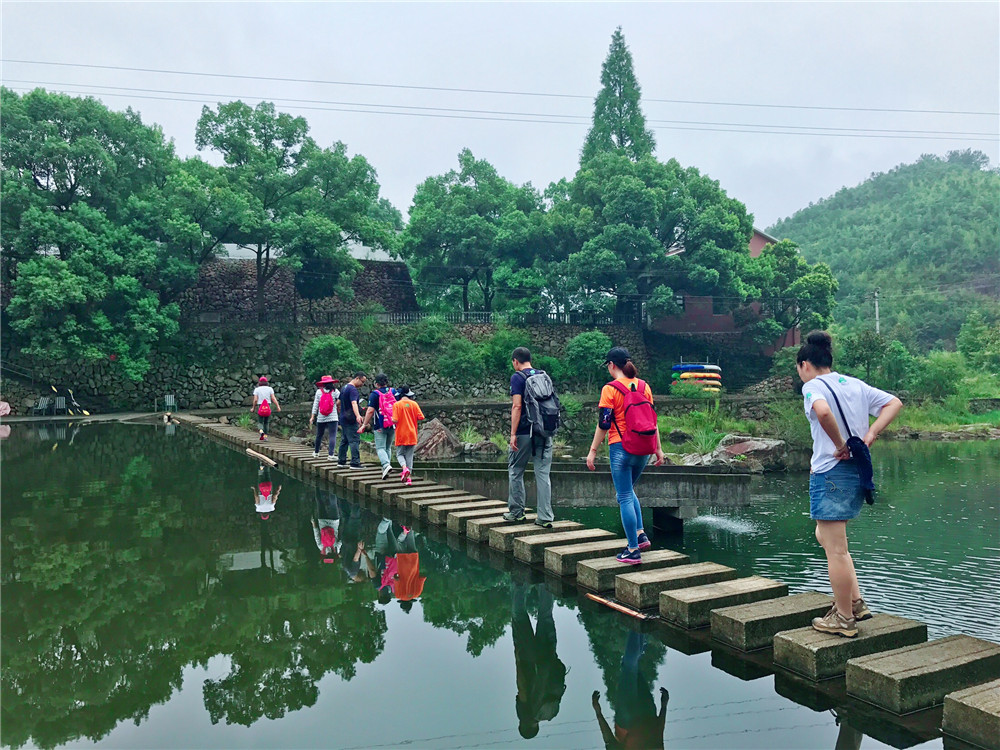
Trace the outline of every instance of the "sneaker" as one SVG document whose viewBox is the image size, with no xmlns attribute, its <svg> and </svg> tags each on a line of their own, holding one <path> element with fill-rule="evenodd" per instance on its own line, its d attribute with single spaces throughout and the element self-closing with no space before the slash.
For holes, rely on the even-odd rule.
<svg viewBox="0 0 1000 750">
<path fill-rule="evenodd" d="M 553 529 L 553 524 L 551 521 L 535 520 L 534 525 L 544 528 L 549 529 Z"/>
<path fill-rule="evenodd" d="M 391 465 L 388 464 L 383 467 L 381 476 L 384 481 L 391 472 Z"/>
<path fill-rule="evenodd" d="M 406 479 L 404 484 L 407 486 L 411 486 L 412 484 L 412 479 L 408 476 Z"/>
<path fill-rule="evenodd" d="M 265 435 L 264 434 L 261 438 L 262 441 L 266 442 L 268 441 L 268 437 Z"/>
<path fill-rule="evenodd" d="M 845 618 L 837 609 L 835 604 L 828 613 L 822 618 L 817 617 L 812 620 L 812 625 L 813 629 L 820 632 L 834 634 L 850 638 L 857 636 L 858 632 L 855 617 Z"/>
<path fill-rule="evenodd" d="M 622 563 L 633 565 L 641 564 L 641 558 L 639 550 L 632 551 L 627 547 L 616 556 L 616 560 Z"/>
<path fill-rule="evenodd" d="M 873 615 L 867 606 L 863 598 L 860 598 L 852 601 L 852 613 L 856 621 L 858 622 L 870 619 L 874 616 Z"/>
<path fill-rule="evenodd" d="M 651 542 L 648 537 L 644 532 L 638 533 L 638 549 L 641 551 L 649 548 L 652 546 Z"/>
<path fill-rule="evenodd" d="M 312 454 L 312 458 L 314 458 L 314 459 L 319 457 L 319 453 L 316 451 L 315 450 Z"/>
<path fill-rule="evenodd" d="M 507 512 L 502 515 L 502 517 L 505 521 L 517 523 L 521 523 L 526 521 L 526 515 L 522 512 Z"/>
<path fill-rule="evenodd" d="M 410 476 L 411 471 L 408 467 L 404 467 L 401 472 L 401 481 L 405 483 Z"/>
<path fill-rule="evenodd" d="M 328 460 L 332 461 L 336 460 L 336 456 L 333 454 L 328 454 Z"/>
<path fill-rule="evenodd" d="M 338 461 L 337 469 L 338 468 L 347 468 L 348 464 L 345 462 L 340 462 Z"/>
<path fill-rule="evenodd" d="M 263 433 L 260 433 L 259 437 L 259 441 L 264 441 L 265 439 Z"/>
<path fill-rule="evenodd" d="M 365 468 L 366 467 L 362 464 L 358 464 L 358 465 L 351 464 L 349 468 L 353 470 L 361 470 Z"/>
</svg>

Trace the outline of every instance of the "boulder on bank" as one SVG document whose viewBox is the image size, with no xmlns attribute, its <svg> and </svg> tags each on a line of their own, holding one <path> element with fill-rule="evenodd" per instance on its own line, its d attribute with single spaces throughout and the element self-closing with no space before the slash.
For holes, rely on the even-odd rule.
<svg viewBox="0 0 1000 750">
<path fill-rule="evenodd" d="M 477 443 L 465 443 L 463 446 L 463 452 L 467 454 L 497 455 L 501 453 L 501 449 L 491 441 L 485 440 Z"/>
<path fill-rule="evenodd" d="M 693 439 L 693 436 L 679 429 L 674 429 L 668 434 L 667 439 L 669 442 L 675 445 L 681 445 Z"/>
<path fill-rule="evenodd" d="M 414 454 L 416 458 L 427 459 L 450 458 L 460 456 L 465 445 L 439 419 L 435 418 L 421 426 Z"/>
<path fill-rule="evenodd" d="M 785 441 L 774 439 L 729 434 L 724 437 L 719 445 L 711 455 L 712 459 L 726 463 L 733 461 L 756 461 L 760 463 L 764 471 L 784 470 L 787 465 L 787 446 Z"/>
</svg>

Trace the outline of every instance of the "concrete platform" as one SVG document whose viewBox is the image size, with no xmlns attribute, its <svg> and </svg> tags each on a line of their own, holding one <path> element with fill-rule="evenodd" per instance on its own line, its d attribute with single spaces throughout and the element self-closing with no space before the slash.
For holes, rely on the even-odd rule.
<svg viewBox="0 0 1000 750">
<path fill-rule="evenodd" d="M 495 510 L 477 509 L 472 510 L 453 512 L 448 515 L 447 522 L 447 527 L 449 531 L 459 534 L 465 534 L 466 532 L 468 521 L 479 519 L 500 519 L 502 523 L 502 515 Z"/>
<path fill-rule="evenodd" d="M 788 588 L 785 583 L 757 576 L 719 582 L 677 590 L 661 592 L 659 599 L 660 616 L 666 620 L 682 627 L 691 628 L 707 627 L 710 623 L 710 610 L 750 603 L 787 596 Z"/>
<path fill-rule="evenodd" d="M 497 526 L 490 529 L 488 538 L 490 547 L 505 553 L 512 553 L 514 545 L 514 541 L 518 538 L 541 534 L 549 534 L 555 531 L 579 530 L 584 528 L 582 524 L 570 521 L 555 521 L 552 529 L 546 529 L 535 525 L 531 522 L 517 523 L 509 523 L 502 526 Z"/>
<path fill-rule="evenodd" d="M 613 557 L 626 546 L 626 540 L 611 538 L 577 544 L 546 548 L 543 558 L 545 569 L 560 576 L 569 577 L 575 576 L 578 561 L 603 557 Z"/>
<path fill-rule="evenodd" d="M 948 735 L 989 750 L 1000 750 L 1000 679 L 945 695 L 942 727 L 942 731 Z"/>
<path fill-rule="evenodd" d="M 413 486 L 380 490 L 380 499 L 388 505 L 404 508 L 408 507 L 410 501 L 422 497 L 469 497 L 469 493 L 462 490 L 429 488 L 418 488 Z"/>
<path fill-rule="evenodd" d="M 750 651 L 771 646 L 774 635 L 779 632 L 809 625 L 813 617 L 822 616 L 832 607 L 832 596 L 816 592 L 806 592 L 776 599 L 712 610 L 710 616 L 711 634 L 713 638 L 741 651 Z"/>
<path fill-rule="evenodd" d="M 596 592 L 614 591 L 615 585 L 615 577 L 623 573 L 654 570 L 681 565 L 690 563 L 690 556 L 670 550 L 650 550 L 642 553 L 642 563 L 637 566 L 629 566 L 619 562 L 612 557 L 578 561 L 576 573 L 578 585 Z"/>
<path fill-rule="evenodd" d="M 847 693 L 855 697 L 897 714 L 906 714 L 942 703 L 947 694 L 1000 678 L 1000 645 L 965 635 L 956 635 L 932 641 L 848 660 L 846 672 Z"/>
<path fill-rule="evenodd" d="M 473 502 L 486 501 L 485 497 L 473 495 L 438 497 L 432 495 L 420 497 L 412 500 L 405 507 L 411 514 L 419 518 L 427 519 L 426 508 L 435 505 L 450 505 Z"/>
<path fill-rule="evenodd" d="M 712 562 L 702 562 L 693 564 L 670 567 L 658 570 L 632 572 L 618 575 L 615 581 L 615 598 L 620 602 L 636 609 L 646 609 L 658 605 L 660 592 L 734 579 L 738 576 L 735 569 Z"/>
<path fill-rule="evenodd" d="M 775 664 L 812 680 L 821 680 L 843 675 L 849 659 L 925 642 L 927 638 L 927 626 L 923 623 L 887 614 L 877 614 L 872 619 L 858 623 L 858 636 L 851 638 L 817 632 L 810 626 L 775 634 L 773 642 Z"/>
<path fill-rule="evenodd" d="M 602 529 L 582 529 L 578 530 L 560 531 L 544 530 L 549 533 L 515 538 L 513 546 L 513 554 L 515 559 L 528 564 L 539 564 L 543 562 L 546 548 L 554 546 L 568 545 L 588 541 L 612 538 L 615 536 L 610 532 Z"/>
<path fill-rule="evenodd" d="M 427 489 L 433 487 L 438 489 L 438 485 L 431 483 L 426 480 L 414 480 L 411 485 L 404 485 L 397 479 L 391 479 L 383 480 L 379 479 L 365 484 L 363 488 L 364 494 L 373 498 L 380 498 L 382 490 L 389 490 L 401 486 L 407 486 L 412 489 Z"/>
<path fill-rule="evenodd" d="M 506 508 L 506 504 L 499 501 L 482 500 L 456 503 L 447 503 L 427 506 L 426 511 L 427 518 L 430 523 L 437 525 L 445 525 L 450 514 L 455 512 L 477 510 L 487 510 L 494 512 Z"/>
<path fill-rule="evenodd" d="M 472 519 L 467 522 L 465 533 L 467 537 L 470 541 L 483 542 L 488 542 L 490 529 L 510 525 L 507 521 L 502 518 L 502 513 L 492 517 Z M 526 513 L 526 521 L 533 522 L 538 516 L 534 513 Z"/>
</svg>

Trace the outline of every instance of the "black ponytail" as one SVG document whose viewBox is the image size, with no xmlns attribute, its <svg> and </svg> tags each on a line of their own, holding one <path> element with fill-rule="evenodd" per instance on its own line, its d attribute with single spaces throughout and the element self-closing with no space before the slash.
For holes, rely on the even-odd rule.
<svg viewBox="0 0 1000 750">
<path fill-rule="evenodd" d="M 799 349 L 796 360 L 799 364 L 808 361 L 815 367 L 819 369 L 832 367 L 833 362 L 832 347 L 832 339 L 828 332 L 815 330 L 807 334 L 806 341 Z"/>
<path fill-rule="evenodd" d="M 621 369 L 623 373 L 626 378 L 636 378 L 638 374 L 637 369 L 632 361 L 628 360 Z"/>
</svg>

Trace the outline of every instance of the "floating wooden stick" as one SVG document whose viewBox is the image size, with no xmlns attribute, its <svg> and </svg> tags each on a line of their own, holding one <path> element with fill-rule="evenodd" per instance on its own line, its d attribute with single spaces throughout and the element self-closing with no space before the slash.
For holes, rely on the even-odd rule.
<svg viewBox="0 0 1000 750">
<path fill-rule="evenodd" d="M 248 447 L 245 452 L 252 457 L 272 467 L 276 466 L 277 462 L 270 458 L 262 454 L 255 451 Z"/>
<path fill-rule="evenodd" d="M 619 612 L 626 614 L 641 620 L 651 619 L 650 616 L 636 610 L 630 608 L 608 599 L 591 593 L 586 593 L 587 598 L 604 605 Z"/>
</svg>

